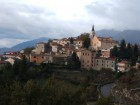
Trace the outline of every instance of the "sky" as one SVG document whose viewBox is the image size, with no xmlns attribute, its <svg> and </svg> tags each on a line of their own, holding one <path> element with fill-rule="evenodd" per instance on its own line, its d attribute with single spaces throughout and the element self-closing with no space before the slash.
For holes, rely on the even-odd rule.
<svg viewBox="0 0 140 105">
<path fill-rule="evenodd" d="M 123 30 L 127 29 L 131 29 L 140 30 L 140 0 L 0 0 L 0 47 L 10 47 L 15 45 L 18 43 L 33 39 L 35 39 L 41 37 L 58 38 L 76 36 L 80 35 L 82 33 L 86 32 L 90 32 L 91 30 L 92 25 L 94 24 L 95 28 L 95 30 L 108 29 Z"/>
</svg>

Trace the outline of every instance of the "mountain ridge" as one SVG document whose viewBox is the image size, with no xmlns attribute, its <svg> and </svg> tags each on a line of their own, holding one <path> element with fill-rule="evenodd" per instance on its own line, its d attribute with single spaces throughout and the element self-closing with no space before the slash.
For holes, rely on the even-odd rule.
<svg viewBox="0 0 140 105">
<path fill-rule="evenodd" d="M 108 37 L 113 37 L 113 39 L 120 41 L 123 39 L 125 39 L 126 43 L 127 43 L 136 44 L 134 43 L 140 44 L 140 39 L 139 41 L 140 37 L 140 30 L 129 30 L 119 31 L 112 29 L 108 30 L 110 29 L 101 29 L 103 30 L 96 31 L 97 36 Z M 8 51 L 16 51 L 21 50 L 28 47 L 32 47 L 36 45 L 36 43 L 41 42 L 46 42 L 50 39 L 52 38 L 42 37 L 40 37 L 40 38 L 28 41 L 23 42 L 16 45 L 10 48 L 0 48 L 0 53 L 2 53 Z"/>
<path fill-rule="evenodd" d="M 96 32 L 97 34 L 97 36 L 109 37 L 109 36 L 113 37 L 113 39 L 120 41 L 123 39 L 128 43 L 135 44 L 135 43 L 140 44 L 140 39 L 139 41 L 140 37 L 140 30 L 127 30 L 121 31 L 111 30 L 107 30 L 103 29 L 105 30 L 100 30 Z"/>
<path fill-rule="evenodd" d="M 33 47 L 37 44 L 35 43 L 42 42 L 49 42 L 47 41 L 51 38 L 44 37 L 40 37 L 40 38 L 28 41 L 23 42 L 16 45 L 10 48 L 7 48 L 3 47 L 5 48 L 0 48 L 0 53 L 3 53 L 9 51 L 18 51 L 28 47 Z"/>
</svg>

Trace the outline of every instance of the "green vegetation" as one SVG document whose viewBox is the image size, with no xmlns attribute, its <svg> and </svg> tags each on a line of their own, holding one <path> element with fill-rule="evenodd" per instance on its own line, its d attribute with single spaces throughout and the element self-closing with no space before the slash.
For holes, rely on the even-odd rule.
<svg viewBox="0 0 140 105">
<path fill-rule="evenodd" d="M 69 60 L 67 67 L 70 69 L 76 70 L 80 69 L 81 65 L 81 63 L 79 59 L 79 58 L 75 52 L 73 52 L 70 58 L 70 62 Z"/>
<path fill-rule="evenodd" d="M 133 45 L 129 44 L 131 43 L 126 44 L 125 40 L 122 40 L 120 44 L 120 48 L 119 48 L 116 46 L 114 46 L 114 47 L 111 51 L 110 53 L 111 57 L 115 57 L 119 59 L 118 60 L 124 59 L 127 60 L 131 61 L 131 65 L 134 66 L 135 65 L 137 60 L 138 60 L 138 57 L 140 53 L 139 52 L 138 45 L 137 44 Z"/>
<path fill-rule="evenodd" d="M 96 105 L 114 105 L 113 102 L 113 101 L 112 97 L 104 97 L 100 98 L 97 102 Z"/>
<path fill-rule="evenodd" d="M 114 78 L 114 74 L 112 72 L 108 71 L 102 71 L 100 72 L 92 70 L 93 71 L 77 71 L 65 70 L 61 71 L 53 70 L 53 65 L 47 64 L 42 64 L 38 66 L 37 65 L 33 65 L 28 63 L 25 57 L 23 57 L 22 61 L 16 61 L 14 65 L 12 67 L 10 64 L 5 67 L 0 69 L 0 105 L 67 105 L 86 105 L 87 101 L 93 101 L 98 99 L 97 84 L 97 83 L 101 82 L 100 79 L 103 79 L 102 83 L 104 83 L 111 78 Z M 101 76 L 104 76 L 104 79 L 101 78 Z"/>
<path fill-rule="evenodd" d="M 90 45 L 90 34 L 88 33 L 84 33 L 79 36 L 79 37 L 83 42 L 83 46 L 84 48 L 88 48 Z"/>
</svg>

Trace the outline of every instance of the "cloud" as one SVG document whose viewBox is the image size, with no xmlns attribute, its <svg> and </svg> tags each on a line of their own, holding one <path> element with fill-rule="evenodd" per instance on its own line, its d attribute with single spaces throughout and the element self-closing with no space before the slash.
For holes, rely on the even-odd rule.
<svg viewBox="0 0 140 105">
<path fill-rule="evenodd" d="M 92 18 L 96 20 L 96 17 L 98 19 L 96 24 L 99 25 L 100 25 L 100 23 L 104 25 L 104 28 L 112 28 L 120 30 L 129 29 L 140 29 L 139 26 L 140 28 L 140 22 L 139 20 L 140 16 L 139 12 L 140 6 L 140 1 L 138 0 L 129 1 L 127 0 L 107 0 L 103 1 L 100 0 L 96 1 L 95 1 L 90 4 L 91 5 L 86 6 L 86 9 L 89 14 L 89 16 L 93 17 L 94 16 L 95 18 Z M 100 21 L 101 19 L 101 23 Z"/>
<path fill-rule="evenodd" d="M 81 23 L 81 21 L 83 21 L 87 19 L 82 20 L 82 12 L 80 12 L 80 9 L 75 9 L 77 8 L 77 4 L 74 5 L 73 4 L 73 2 L 67 2 L 63 0 L 61 0 L 58 2 L 54 3 L 55 0 L 52 1 L 54 2 L 51 2 L 43 0 L 39 1 L 40 0 L 32 0 L 29 2 L 26 0 L 25 1 L 21 0 L 23 2 L 18 2 L 14 0 L 10 0 L 9 2 L 1 1 L 0 2 L 1 3 L 0 10 L 1 14 L 0 15 L 0 35 L 7 38 L 17 38 L 21 37 L 22 38 L 26 38 L 31 39 L 44 36 L 48 37 L 52 37 L 52 38 L 56 37 L 58 38 L 63 37 L 67 37 L 67 35 L 76 36 L 74 35 L 79 35 L 81 32 L 81 30 L 86 30 L 84 24 L 85 26 L 86 20 L 85 23 Z M 43 5 L 45 4 L 49 3 L 48 4 L 50 5 Z M 72 4 L 73 6 L 73 8 L 71 8 Z M 64 4 L 63 6 L 62 4 L 63 2 Z M 57 5 L 57 4 L 61 4 L 61 5 Z M 82 5 L 84 5 L 83 2 Z M 79 12 L 78 14 L 76 13 Z M 84 1 L 86 0 L 82 0 Z M 67 7 L 68 5 L 68 9 Z"/>
<path fill-rule="evenodd" d="M 140 16 L 139 12 L 140 8 L 140 1 L 138 0 L 129 1 L 127 0 L 72 0 L 17 0 L 0 0 L 0 38 L 21 39 L 27 40 L 36 38 L 41 37 L 60 38 L 64 37 L 77 36 L 84 32 L 90 32 L 91 28 L 91 27 L 94 23 L 96 31 L 97 30 L 104 29 L 115 29 L 119 30 L 130 29 L 139 29 L 140 25 L 140 21 L 139 20 Z M 5 39 L 6 43 L 8 42 Z"/>
<path fill-rule="evenodd" d="M 4 39 L 0 39 L 0 48 L 5 47 L 9 48 L 17 44 L 28 40 L 20 39 L 15 39 L 3 38 Z"/>
</svg>

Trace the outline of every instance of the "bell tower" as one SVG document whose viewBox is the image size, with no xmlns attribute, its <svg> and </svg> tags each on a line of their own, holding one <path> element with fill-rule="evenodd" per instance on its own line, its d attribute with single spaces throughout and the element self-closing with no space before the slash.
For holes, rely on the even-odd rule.
<svg viewBox="0 0 140 105">
<path fill-rule="evenodd" d="M 96 34 L 95 33 L 94 24 L 92 27 L 92 36 L 93 38 Z"/>
</svg>

